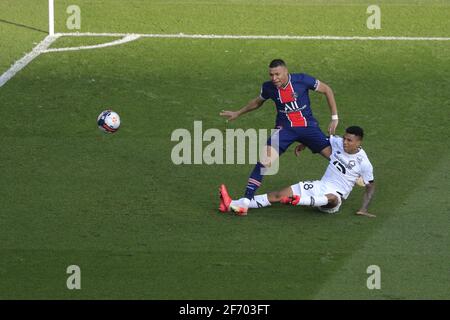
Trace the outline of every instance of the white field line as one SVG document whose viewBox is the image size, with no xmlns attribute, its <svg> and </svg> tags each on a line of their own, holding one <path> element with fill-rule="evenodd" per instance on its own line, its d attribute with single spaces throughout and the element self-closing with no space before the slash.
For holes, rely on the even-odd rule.
<svg viewBox="0 0 450 320">
<path fill-rule="evenodd" d="M 123 44 L 141 38 L 177 38 L 200 39 L 227 39 L 284 40 L 326 40 L 369 41 L 450 41 L 450 37 L 404 37 L 386 36 L 374 37 L 352 36 L 300 36 L 278 35 L 241 35 L 189 34 L 180 33 L 176 34 L 140 34 L 118 33 L 56 33 L 58 34 L 48 36 L 41 42 L 29 53 L 19 60 L 14 63 L 7 71 L 0 76 L 0 88 L 4 85 L 22 69 L 42 53 L 60 52 L 67 51 L 74 51 L 100 48 Z M 47 49 L 51 44 L 59 38 L 64 36 L 73 37 L 122 37 L 122 39 L 98 45 L 67 48 L 57 48 Z"/>
<path fill-rule="evenodd" d="M 84 50 L 102 48 L 123 44 L 129 42 L 136 40 L 140 38 L 140 36 L 135 34 L 130 34 L 125 36 L 121 39 L 106 43 L 96 45 L 86 46 L 73 47 L 61 48 L 55 48 L 47 49 L 40 52 L 42 53 L 60 52 L 73 51 Z"/>
<path fill-rule="evenodd" d="M 354 36 L 300 36 L 278 35 L 226 35 L 204 34 L 189 34 L 180 33 L 176 34 L 132 34 L 145 38 L 178 38 L 201 39 L 250 39 L 273 40 L 345 40 L 376 41 L 450 41 L 450 37 L 407 37 L 385 36 L 374 37 Z M 58 33 L 62 36 L 77 37 L 89 36 L 92 37 L 124 37 L 130 35 L 126 33 Z"/>
<path fill-rule="evenodd" d="M 31 52 L 27 54 L 22 58 L 14 63 L 7 71 L 0 76 L 0 88 L 4 85 L 21 70 L 37 57 L 45 50 L 55 41 L 61 36 L 59 35 L 54 35 L 52 36 L 48 36 L 35 47 Z"/>
</svg>

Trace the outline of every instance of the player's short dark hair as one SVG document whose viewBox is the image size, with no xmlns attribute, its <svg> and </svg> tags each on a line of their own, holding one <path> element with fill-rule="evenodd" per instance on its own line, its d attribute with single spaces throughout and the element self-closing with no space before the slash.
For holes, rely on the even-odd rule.
<svg viewBox="0 0 450 320">
<path fill-rule="evenodd" d="M 269 65 L 269 68 L 275 68 L 281 66 L 282 66 L 286 67 L 286 63 L 281 59 L 275 59 L 271 61 Z"/>
<path fill-rule="evenodd" d="M 351 126 L 346 129 L 346 133 L 352 134 L 356 136 L 360 137 L 360 139 L 362 139 L 364 135 L 364 132 L 362 128 L 358 126 Z"/>
</svg>

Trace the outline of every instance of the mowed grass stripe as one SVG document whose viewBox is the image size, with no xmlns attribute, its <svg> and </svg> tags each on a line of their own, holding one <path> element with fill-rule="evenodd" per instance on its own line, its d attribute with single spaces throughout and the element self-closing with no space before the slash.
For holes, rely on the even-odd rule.
<svg viewBox="0 0 450 320">
<path fill-rule="evenodd" d="M 421 63 L 433 54 L 445 52 L 446 46 L 401 44 L 392 49 L 369 44 L 358 48 L 349 43 L 343 45 L 332 43 L 321 45 L 284 43 L 273 50 L 270 42 L 230 43 L 226 41 L 211 41 L 208 48 L 202 46 L 203 41 L 154 41 L 140 40 L 128 46 L 81 53 L 63 54 L 56 60 L 44 55 L 4 91 L 10 98 L 5 103 L 5 133 L 10 151 L 5 166 L 26 158 L 31 145 L 33 158 L 22 163 L 27 169 L 40 168 L 32 182 L 25 173 L 20 180 L 11 170 L 4 174 L 9 181 L 27 186 L 3 203 L 10 204 L 2 217 L 6 230 L 1 235 L 3 244 L 18 251 L 13 264 L 7 264 L 9 279 L 3 287 L 11 296 L 25 294 L 14 288 L 39 287 L 28 295 L 35 297 L 59 297 L 68 295 L 61 281 L 61 265 L 75 261 L 88 270 L 84 297 L 109 297 L 194 298 L 310 298 L 382 222 L 391 203 L 408 195 L 389 181 L 402 181 L 404 175 L 413 176 L 416 169 L 421 169 L 415 181 L 426 179 L 431 166 L 417 167 L 410 159 L 429 160 L 436 156 L 431 139 L 437 139 L 443 126 L 439 121 L 445 113 L 445 95 L 431 95 L 430 101 L 415 100 L 427 89 L 439 90 L 439 84 L 413 82 L 419 74 L 431 74 L 434 81 L 445 81 L 445 66 L 436 71 L 435 66 L 445 62 L 444 55 L 432 64 Z M 206 127 L 225 127 L 218 115 L 219 107 L 240 104 L 252 91 L 257 93 L 260 81 L 265 79 L 266 60 L 281 52 L 296 66 L 299 52 L 303 56 L 301 68 L 330 80 L 341 101 L 342 128 L 355 122 L 367 128 L 366 149 L 377 168 L 376 175 L 380 187 L 372 209 L 380 216 L 378 220 L 362 220 L 352 215 L 361 202 L 361 189 L 355 190 L 339 216 L 322 216 L 309 209 L 272 207 L 253 212 L 246 220 L 217 214 L 217 184 L 226 179 L 234 195 L 240 195 L 251 166 L 173 166 L 169 159 L 171 130 L 178 127 L 191 129 L 193 120 L 204 120 Z M 304 179 L 321 177 L 326 161 L 308 153 L 299 161 L 287 153 L 282 160 L 284 164 L 278 176 L 267 179 L 261 191 L 268 191 Z M 94 122 L 99 107 L 106 98 L 122 109 L 124 125 L 119 134 L 100 138 Z M 267 106 L 230 127 L 270 127 L 273 123 L 273 107 Z M 28 265 L 21 263 L 22 255 L 40 265 L 32 284 L 24 282 Z M 329 117 L 323 101 L 315 94 L 313 101 L 316 114 L 325 124 Z M 78 248 L 128 252 L 129 258 L 115 258 L 114 254 L 76 253 Z M 409 127 L 422 107 L 430 111 L 421 117 L 424 123 L 436 122 L 433 128 Z M 394 93 L 406 87 L 406 82 L 416 90 L 417 96 L 395 97 Z M 37 82 L 40 86 L 29 85 L 29 79 L 47 69 L 53 71 Z M 109 199 L 118 204 L 113 211 L 102 210 L 102 204 Z M 395 76 L 404 68 L 398 64 L 409 51 L 408 64 L 401 77 Z M 41 197 L 26 198 L 33 189 L 43 192 L 48 201 Z M 161 90 L 160 83 L 176 88 L 176 95 L 170 90 Z M 38 87 L 43 98 L 36 102 L 33 92 Z M 60 251 L 72 248 L 75 260 Z M 201 75 L 192 71 L 196 64 L 202 65 Z M 23 128 L 16 119 L 27 120 L 28 126 Z M 359 59 L 349 57 L 348 53 L 357 51 Z M 172 112 L 183 112 L 183 116 L 174 118 Z M 58 185 L 64 173 L 67 177 L 64 184 Z M 133 63 L 124 63 L 130 55 L 134 57 Z M 38 110 L 25 116 L 22 110 Z M 418 129 L 428 134 L 414 136 Z M 19 139 L 23 145 L 19 150 L 15 139 Z M 59 94 L 70 90 L 69 98 Z M 148 111 L 162 111 L 164 106 L 172 113 Z M 50 202 L 56 194 L 60 202 Z M 371 58 L 369 65 L 364 57 L 369 54 Z M 40 185 L 46 181 L 52 182 L 51 186 Z M 101 177 L 102 186 L 94 182 Z"/>
<path fill-rule="evenodd" d="M 392 203 L 409 201 L 403 186 L 421 185 L 433 170 L 432 164 L 442 155 L 433 151 L 446 146 L 442 139 L 448 107 L 448 44 L 398 43 L 383 44 L 323 43 L 264 43 L 256 41 L 229 41 L 139 40 L 126 46 L 94 51 L 40 57 L 0 91 L 0 114 L 4 124 L 0 164 L 3 172 L 1 190 L 2 252 L 0 296 L 34 298 L 62 297 L 67 298 L 311 298 L 341 267 L 387 219 Z M 362 189 L 355 190 L 339 216 L 322 216 L 309 209 L 271 207 L 254 212 L 246 219 L 220 215 L 217 211 L 217 185 L 226 179 L 234 195 L 241 195 L 251 166 L 174 166 L 170 161 L 170 132 L 177 127 L 191 129 L 193 120 L 203 120 L 206 127 L 225 128 L 224 121 L 217 116 L 221 108 L 236 108 L 259 92 L 259 84 L 267 78 L 266 67 L 269 60 L 279 56 L 285 58 L 293 69 L 310 73 L 333 85 L 340 109 L 340 130 L 355 123 L 367 128 L 366 148 L 375 166 L 379 187 L 372 209 L 380 216 L 375 220 L 359 219 L 351 214 L 360 206 Z M 321 177 L 326 161 L 308 153 L 300 160 L 294 159 L 290 150 L 282 159 L 284 164 L 278 176 L 267 179 L 261 191 L 268 191 L 304 179 Z M 95 127 L 95 118 L 106 103 L 117 107 L 123 118 L 123 126 L 116 136 L 100 136 Z M 273 127 L 274 114 L 272 105 L 268 105 L 228 127 Z M 80 264 L 83 273 L 83 292 L 69 293 L 65 286 L 67 264 Z M 312 96 L 314 113 L 325 127 L 330 117 L 324 99 Z M 423 249 L 416 258 L 422 261 L 418 269 L 438 273 L 441 265 L 428 264 Z M 391 291 L 390 297 L 404 297 L 402 291 Z M 430 204 L 430 212 L 439 211 L 442 205 Z M 380 244 L 382 258 L 389 258 Z M 424 245 L 435 243 L 430 238 Z"/>
<path fill-rule="evenodd" d="M 348 36 L 355 35 L 412 36 L 448 36 L 449 22 L 447 18 L 450 6 L 440 3 L 417 5 L 399 2 L 392 6 L 390 1 L 379 4 L 382 14 L 382 28 L 378 30 L 368 30 L 366 23 L 369 16 L 366 12 L 369 4 L 354 0 L 343 3 L 339 1 L 325 2 L 315 5 L 313 1 L 292 1 L 281 3 L 250 1 L 225 2 L 221 1 L 196 2 L 172 1 L 168 2 L 131 0 L 132 1 L 108 1 L 94 2 L 86 0 L 64 0 L 59 3 L 56 9 L 56 32 L 70 32 L 66 26 L 67 15 L 64 10 L 70 4 L 79 5 L 82 10 L 82 27 L 80 32 L 124 32 L 147 33 L 163 33 L 228 34 L 232 28 L 234 34 L 278 34 L 301 35 L 335 35 Z M 284 23 L 274 23 L 273 18 L 277 15 L 282 15 Z"/>
<path fill-rule="evenodd" d="M 449 268 L 450 254 L 448 247 L 450 240 L 448 217 L 450 213 L 450 205 L 448 201 L 448 191 L 450 187 L 450 177 L 448 166 L 450 158 L 448 154 L 443 156 L 439 162 L 434 163 L 432 171 L 426 180 L 419 183 L 404 184 L 403 188 L 408 197 L 402 201 L 393 201 L 390 208 L 385 208 L 384 213 L 386 217 L 379 216 L 383 221 L 365 242 L 363 246 L 352 254 L 345 263 L 327 282 L 323 283 L 319 291 L 313 298 L 318 299 L 450 299 L 449 289 L 450 277 Z M 369 276 L 366 272 L 368 265 L 378 265 L 381 269 L 381 290 L 369 290 L 366 286 L 366 281 Z"/>
</svg>

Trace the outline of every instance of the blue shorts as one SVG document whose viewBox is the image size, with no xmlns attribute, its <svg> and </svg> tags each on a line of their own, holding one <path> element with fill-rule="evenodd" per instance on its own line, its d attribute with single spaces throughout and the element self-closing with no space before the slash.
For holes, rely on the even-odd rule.
<svg viewBox="0 0 450 320">
<path fill-rule="evenodd" d="M 279 143 L 278 145 L 279 155 L 286 151 L 291 144 L 297 141 L 303 144 L 307 147 L 314 153 L 318 153 L 322 151 L 326 147 L 330 146 L 329 138 L 323 133 L 319 127 L 312 126 L 310 127 L 294 127 L 282 128 L 276 131 L 267 141 L 267 145 L 271 145 L 277 140 L 273 139 L 278 134 Z"/>
</svg>

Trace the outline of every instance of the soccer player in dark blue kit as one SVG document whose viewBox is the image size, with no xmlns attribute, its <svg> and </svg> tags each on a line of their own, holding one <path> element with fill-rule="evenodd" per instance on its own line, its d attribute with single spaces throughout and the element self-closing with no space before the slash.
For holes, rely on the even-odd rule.
<svg viewBox="0 0 450 320">
<path fill-rule="evenodd" d="M 266 154 L 270 156 L 270 163 L 257 163 L 248 180 L 245 193 L 245 198 L 239 206 L 230 209 L 243 216 L 247 212 L 248 206 L 256 191 L 260 186 L 263 178 L 262 169 L 269 165 L 294 142 L 301 142 L 295 149 L 297 155 L 305 145 L 314 153 L 319 153 L 327 159 L 331 156 L 331 148 L 328 138 L 320 129 L 317 121 L 313 116 L 310 104 L 309 89 L 326 95 L 331 115 L 331 121 L 327 129 L 330 135 L 334 134 L 338 123 L 337 107 L 332 89 L 324 83 L 306 74 L 300 73 L 289 73 L 286 63 L 280 59 L 274 59 L 269 66 L 269 73 L 271 81 L 264 82 L 261 89 L 261 94 L 238 111 L 222 111 L 220 115 L 226 117 L 228 121 L 234 120 L 245 113 L 255 110 L 263 105 L 266 100 L 270 99 L 275 102 L 277 113 L 275 126 L 278 140 L 278 150 L 271 147 L 273 138 L 268 140 Z M 221 201 L 219 210 L 223 212 L 228 210 Z M 220 188 L 221 194 L 224 186 Z"/>
</svg>

